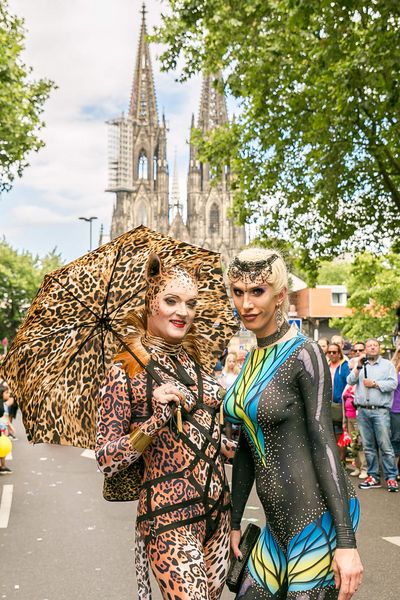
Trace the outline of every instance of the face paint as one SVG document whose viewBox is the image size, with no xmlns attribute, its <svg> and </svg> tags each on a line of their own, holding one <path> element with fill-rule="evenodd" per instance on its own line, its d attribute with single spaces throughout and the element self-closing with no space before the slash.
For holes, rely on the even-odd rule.
<svg viewBox="0 0 400 600">
<path fill-rule="evenodd" d="M 179 269 L 174 269 L 175 277 L 167 279 L 158 277 L 154 283 L 149 281 L 149 285 L 147 297 L 147 325 L 148 333 L 153 336 L 159 337 L 172 344 L 180 342 L 187 334 L 194 320 L 198 291 L 196 283 L 188 273 Z"/>
</svg>

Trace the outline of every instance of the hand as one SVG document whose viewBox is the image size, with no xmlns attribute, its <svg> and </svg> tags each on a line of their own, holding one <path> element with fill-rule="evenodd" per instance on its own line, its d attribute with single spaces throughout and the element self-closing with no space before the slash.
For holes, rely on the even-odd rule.
<svg viewBox="0 0 400 600">
<path fill-rule="evenodd" d="M 172 416 L 175 407 L 184 402 L 184 397 L 181 391 L 177 387 L 170 383 L 165 383 L 154 390 L 152 399 L 153 415 L 159 427 L 163 427 Z"/>
<path fill-rule="evenodd" d="M 362 354 L 360 354 L 360 356 L 358 358 L 357 366 L 361 368 L 362 367 L 364 363 L 364 359 L 366 358 L 366 354 L 364 353 Z"/>
<path fill-rule="evenodd" d="M 376 382 L 374 380 L 367 378 L 365 379 L 364 379 L 363 383 L 366 388 L 375 388 L 376 386 Z"/>
<path fill-rule="evenodd" d="M 241 531 L 239 530 L 232 530 L 231 533 L 230 537 L 230 541 L 231 549 L 236 559 L 237 558 L 242 559 L 242 554 L 239 549 L 239 545 L 241 537 Z"/>
<path fill-rule="evenodd" d="M 332 563 L 332 567 L 334 574 L 336 589 L 340 589 L 338 600 L 350 600 L 361 584 L 363 575 L 363 567 L 357 550 L 355 549 L 339 548 L 341 549 L 336 549 Z"/>
</svg>

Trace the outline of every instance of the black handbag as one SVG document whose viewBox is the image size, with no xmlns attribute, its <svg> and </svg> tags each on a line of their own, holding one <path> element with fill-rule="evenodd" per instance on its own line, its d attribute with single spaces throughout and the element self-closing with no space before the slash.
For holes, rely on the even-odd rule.
<svg viewBox="0 0 400 600">
<path fill-rule="evenodd" d="M 226 584 L 230 591 L 236 593 L 239 591 L 244 574 L 246 566 L 252 550 L 258 539 L 262 529 L 253 523 L 249 523 L 240 540 L 239 548 L 242 554 L 242 559 L 240 560 L 234 557 L 231 562 L 227 577 Z"/>
</svg>

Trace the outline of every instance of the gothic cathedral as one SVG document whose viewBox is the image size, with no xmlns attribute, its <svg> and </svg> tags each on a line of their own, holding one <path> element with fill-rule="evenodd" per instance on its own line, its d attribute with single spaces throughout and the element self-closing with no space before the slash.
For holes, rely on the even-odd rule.
<svg viewBox="0 0 400 600">
<path fill-rule="evenodd" d="M 149 47 L 146 37 L 145 11 L 143 6 L 141 29 L 129 110 L 129 114 L 109 121 L 109 182 L 107 190 L 116 194 L 112 218 L 110 237 L 113 238 L 141 224 L 186 242 L 214 250 L 221 254 L 223 263 L 227 264 L 233 255 L 245 245 L 245 227 L 235 225 L 227 215 L 232 201 L 229 189 L 229 173 L 224 173 L 218 183 L 211 185 L 209 166 L 198 160 L 196 149 L 191 142 L 187 186 L 187 219 L 185 224 L 179 196 L 175 164 L 171 200 L 169 192 L 169 172 L 167 158 L 167 129 L 165 115 L 159 123 L 154 82 Z M 229 122 L 225 98 L 218 93 L 213 85 L 213 77 L 209 75 L 203 78 L 197 129 L 206 132 L 218 125 Z M 191 129 L 196 126 L 193 115 Z"/>
</svg>

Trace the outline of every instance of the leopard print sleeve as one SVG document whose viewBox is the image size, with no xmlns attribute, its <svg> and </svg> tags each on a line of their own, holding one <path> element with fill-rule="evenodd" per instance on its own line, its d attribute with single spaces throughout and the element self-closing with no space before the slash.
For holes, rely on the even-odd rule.
<svg viewBox="0 0 400 600">
<path fill-rule="evenodd" d="M 126 374 L 119 366 L 113 365 L 107 374 L 100 390 L 100 397 L 98 409 L 96 429 L 96 444 L 95 453 L 98 466 L 104 475 L 111 475 L 120 470 L 124 469 L 139 458 L 140 454 L 131 446 L 129 438 L 130 431 L 131 409 L 126 380 Z"/>
</svg>

